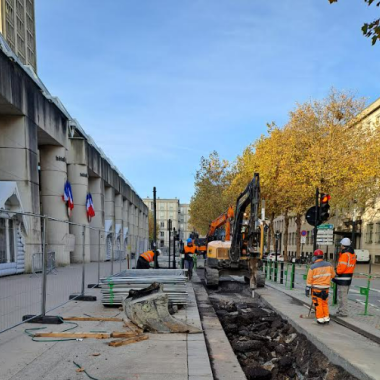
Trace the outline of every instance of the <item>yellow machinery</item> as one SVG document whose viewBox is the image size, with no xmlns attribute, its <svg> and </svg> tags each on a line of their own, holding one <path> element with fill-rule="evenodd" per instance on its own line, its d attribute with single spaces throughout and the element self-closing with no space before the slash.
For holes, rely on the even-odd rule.
<svg viewBox="0 0 380 380">
<path fill-rule="evenodd" d="M 208 243 L 207 250 L 207 257 L 205 267 L 205 277 L 206 285 L 210 287 L 218 286 L 220 275 L 237 275 L 243 276 L 249 282 L 252 290 L 259 286 L 264 286 L 265 276 L 259 272 L 258 268 L 263 252 L 263 235 L 264 229 L 260 222 L 258 216 L 260 197 L 260 193 L 259 174 L 255 173 L 253 178 L 244 191 L 239 196 L 236 203 L 235 216 L 233 223 L 233 228 L 231 241 L 212 241 Z M 249 218 L 246 211 L 249 207 Z"/>
</svg>

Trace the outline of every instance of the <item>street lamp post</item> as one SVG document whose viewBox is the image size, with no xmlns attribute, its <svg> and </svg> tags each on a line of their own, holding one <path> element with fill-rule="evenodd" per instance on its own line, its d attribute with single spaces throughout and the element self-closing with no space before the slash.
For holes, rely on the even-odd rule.
<svg viewBox="0 0 380 380">
<path fill-rule="evenodd" d="M 154 187 L 153 190 L 153 224 L 154 222 L 153 229 L 153 241 L 154 261 L 154 268 L 157 269 L 158 267 L 157 248 L 157 234 L 156 227 L 157 223 L 156 212 L 156 187 Z"/>
</svg>

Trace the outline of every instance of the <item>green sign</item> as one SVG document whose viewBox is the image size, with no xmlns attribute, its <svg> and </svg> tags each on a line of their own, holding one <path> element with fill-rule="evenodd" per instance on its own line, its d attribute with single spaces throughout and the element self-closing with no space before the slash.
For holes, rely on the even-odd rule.
<svg viewBox="0 0 380 380">
<path fill-rule="evenodd" d="M 323 229 L 321 230 L 326 229 L 334 229 L 334 225 L 330 224 L 324 224 L 320 225 L 316 228 L 319 229 Z"/>
</svg>

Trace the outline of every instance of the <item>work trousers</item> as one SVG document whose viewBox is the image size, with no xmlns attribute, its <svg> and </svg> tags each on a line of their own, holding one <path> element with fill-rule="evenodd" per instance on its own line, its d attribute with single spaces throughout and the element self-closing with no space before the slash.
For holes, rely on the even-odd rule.
<svg viewBox="0 0 380 380">
<path fill-rule="evenodd" d="M 348 315 L 348 294 L 350 286 L 348 285 L 337 285 L 338 306 L 337 314 L 346 315 Z"/>
<path fill-rule="evenodd" d="M 144 259 L 144 258 L 140 256 L 138 259 L 136 269 L 150 269 L 150 267 L 149 262 Z"/>
<path fill-rule="evenodd" d="M 323 291 L 325 295 L 323 296 L 322 290 L 316 289 L 312 289 L 312 297 L 313 303 L 315 307 L 316 318 L 318 322 L 323 323 L 328 322 L 330 319 L 329 315 L 328 296 L 328 289 L 324 289 Z"/>
</svg>

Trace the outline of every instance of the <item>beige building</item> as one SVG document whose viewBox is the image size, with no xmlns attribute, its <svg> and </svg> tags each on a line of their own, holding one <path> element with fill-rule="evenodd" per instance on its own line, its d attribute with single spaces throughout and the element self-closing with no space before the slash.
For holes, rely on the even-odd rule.
<svg viewBox="0 0 380 380">
<path fill-rule="evenodd" d="M 58 98 L 52 96 L 38 77 L 15 56 L 0 33 L 0 71 L 2 75 L 0 85 L 0 276 L 33 271 L 35 257 L 42 253 L 42 230 L 44 223 L 38 215 L 46 215 L 46 250 L 55 254 L 56 265 L 65 265 L 85 261 L 110 260 L 116 251 L 123 256 L 137 257 L 148 248 L 148 209 L 133 187 L 81 126 L 68 112 Z M 70 213 L 62 199 L 66 180 L 71 184 L 74 207 Z M 87 217 L 86 198 L 91 193 L 96 216 L 91 218 Z"/>
<path fill-rule="evenodd" d="M 0 32 L 4 37 L 9 46 L 19 58 L 23 64 L 32 66 L 34 71 L 37 72 L 36 53 L 35 13 L 34 8 L 34 0 L 0 0 Z"/>
<path fill-rule="evenodd" d="M 172 219 L 172 228 L 176 228 L 176 231 L 180 231 L 180 240 L 186 240 L 191 232 L 191 228 L 188 222 L 189 218 L 189 204 L 181 204 L 179 199 L 165 199 L 157 198 L 156 203 L 157 221 L 159 229 L 157 232 L 157 243 L 158 247 L 169 247 L 169 241 L 168 220 Z M 142 200 L 152 213 L 153 211 L 153 199 L 148 197 Z"/>
<path fill-rule="evenodd" d="M 351 240 L 352 232 L 352 222 L 355 211 L 356 227 L 356 249 L 368 249 L 372 258 L 372 263 L 380 263 L 380 196 L 374 208 L 368 208 L 364 211 L 358 210 L 350 210 L 344 215 L 338 215 L 330 219 L 327 223 L 334 225 L 334 241 L 336 245 L 344 237 L 349 237 Z M 370 128 L 380 127 L 380 97 L 365 109 L 359 117 L 360 123 L 363 123 Z M 301 230 L 307 231 L 306 241 L 301 247 L 303 256 L 310 255 L 313 251 L 313 227 L 308 224 L 303 216 Z M 288 236 L 288 252 L 290 256 L 295 256 L 296 252 L 296 241 L 297 235 L 296 228 L 295 217 L 291 216 L 289 221 Z M 274 231 L 280 232 L 279 252 L 284 253 L 284 238 L 285 222 L 283 216 L 278 216 L 274 222 Z M 320 246 L 324 251 L 328 253 L 328 257 L 332 260 L 335 246 Z M 274 246 L 271 246 L 270 251 L 274 251 Z"/>
</svg>

